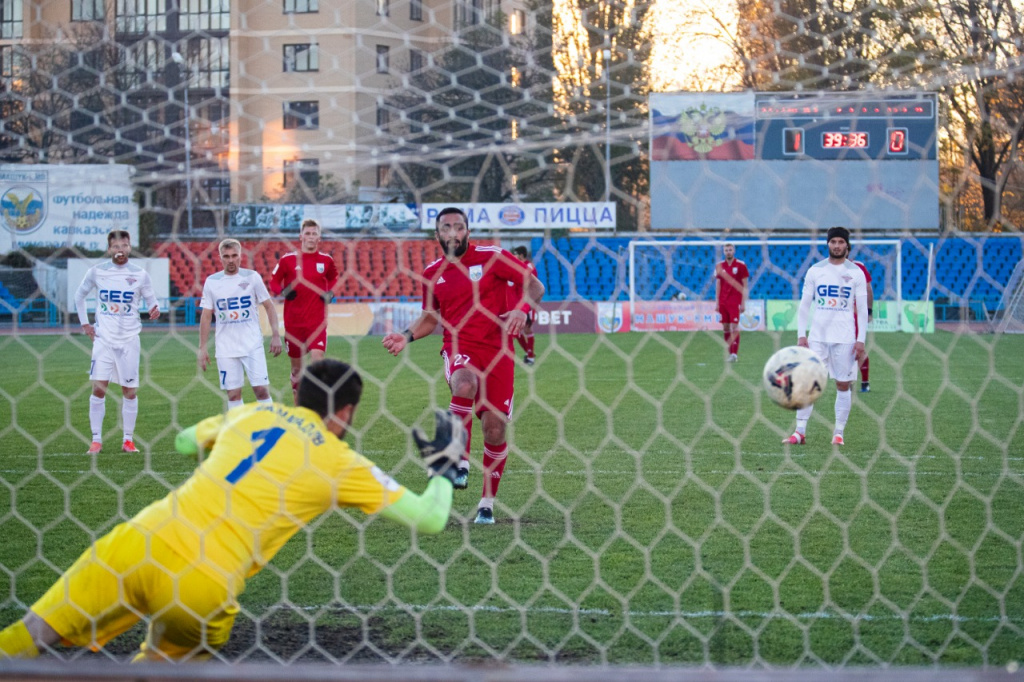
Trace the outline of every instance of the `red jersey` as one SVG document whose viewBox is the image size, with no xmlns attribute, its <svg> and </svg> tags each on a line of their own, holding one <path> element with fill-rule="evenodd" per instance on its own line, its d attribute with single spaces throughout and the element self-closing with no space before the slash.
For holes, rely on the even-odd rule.
<svg viewBox="0 0 1024 682">
<path fill-rule="evenodd" d="M 853 261 L 855 265 L 857 265 L 865 275 L 866 281 L 869 285 L 872 281 L 872 278 L 867 268 L 862 262 L 858 261 Z"/>
<path fill-rule="evenodd" d="M 509 345 L 512 339 L 505 334 L 499 316 L 518 304 L 508 300 L 510 287 L 524 290 L 530 270 L 509 252 L 497 246 L 477 246 L 471 243 L 461 258 L 454 263 L 442 258 L 428 265 L 423 272 L 423 310 L 437 312 L 442 320 L 445 345 L 457 345 L 460 338 L 471 344 L 500 349 Z"/>
<path fill-rule="evenodd" d="M 507 300 L 507 309 L 510 310 L 514 309 L 520 305 L 523 295 L 522 287 L 516 286 L 515 283 L 510 281 L 509 286 Z M 537 270 L 533 263 L 529 261 L 519 261 L 524 263 L 524 264 L 532 276 L 537 277 Z M 523 310 L 529 315 L 536 309 L 532 306 L 527 310 Z"/>
<path fill-rule="evenodd" d="M 744 281 L 750 277 L 747 267 L 743 261 L 734 258 L 731 263 L 724 260 L 717 264 L 715 268 L 715 276 L 720 282 L 718 298 L 719 303 L 740 304 L 743 300 Z"/>
<path fill-rule="evenodd" d="M 323 295 L 334 287 L 338 279 L 338 272 L 333 257 L 322 252 L 311 253 L 297 252 L 290 252 L 281 257 L 271 274 L 270 291 L 277 296 L 294 284 L 295 298 L 290 300 L 286 299 L 284 307 L 284 323 L 286 327 L 315 327 L 324 323 L 327 315 L 326 306 Z"/>
</svg>

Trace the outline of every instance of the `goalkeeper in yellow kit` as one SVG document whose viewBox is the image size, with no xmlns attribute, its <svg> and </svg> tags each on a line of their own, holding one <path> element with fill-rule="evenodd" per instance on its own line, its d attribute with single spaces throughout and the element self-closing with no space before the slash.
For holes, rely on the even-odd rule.
<svg viewBox="0 0 1024 682">
<path fill-rule="evenodd" d="M 460 419 L 438 410 L 435 440 L 430 441 L 416 428 L 412 435 L 433 476 L 422 496 L 412 493 L 342 441 L 362 393 L 362 381 L 355 370 L 343 362 L 326 359 L 307 366 L 298 387 L 298 407 L 255 403 L 208 419 L 178 434 L 176 448 L 187 455 L 207 451 L 208 456 L 184 484 L 95 542 L 31 608 L 24 618 L 0 632 L 0 657 L 30 657 L 58 643 L 97 649 L 147 616 L 149 621 L 148 635 L 136 660 L 202 660 L 227 643 L 246 579 L 258 572 L 295 533 L 317 516 L 335 507 L 356 507 L 368 514 L 377 513 L 425 533 L 438 533 L 445 527 L 451 507 L 453 481 L 466 438 Z"/>
</svg>

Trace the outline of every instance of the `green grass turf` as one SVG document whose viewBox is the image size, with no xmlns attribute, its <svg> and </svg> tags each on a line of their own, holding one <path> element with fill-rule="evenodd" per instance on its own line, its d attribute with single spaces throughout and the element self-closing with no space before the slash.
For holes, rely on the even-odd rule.
<svg viewBox="0 0 1024 682">
<path fill-rule="evenodd" d="M 481 483 L 478 466 L 467 491 L 458 492 L 450 526 L 440 535 L 417 537 L 401 526 L 344 511 L 328 514 L 294 540 L 249 584 L 229 658 L 308 657 L 301 647 L 313 637 L 322 651 L 342 660 L 477 660 L 742 665 L 1004 664 L 1020 657 L 1024 631 L 1024 427 L 1024 338 L 938 334 L 930 335 L 876 334 L 872 339 L 872 393 L 856 394 L 843 448 L 830 446 L 834 386 L 818 401 L 805 447 L 782 447 L 795 415 L 770 403 L 759 388 L 763 361 L 794 337 L 745 333 L 738 364 L 724 364 L 720 336 L 700 333 L 577 335 L 538 338 L 539 362 L 532 368 L 519 366 L 510 455 L 492 528 L 471 524 Z M 172 451 L 175 432 L 224 406 L 213 369 L 202 375 L 195 369 L 195 329 L 143 334 L 146 355 L 137 436 L 143 455 L 120 454 L 119 403 L 108 396 L 106 452 L 88 458 L 89 343 L 83 336 L 0 336 L 0 453 L 0 625 L 13 621 L 96 538 L 187 478 L 194 463 Z M 367 385 L 350 443 L 416 491 L 426 478 L 407 434 L 413 423 L 432 429 L 431 409 L 448 403 L 436 338 L 415 343 L 406 357 L 393 359 L 377 339 L 330 339 L 330 355 L 355 362 Z M 276 395 L 288 401 L 287 359 L 269 359 Z M 474 435 L 475 464 L 482 448 L 479 424 Z M 134 647 L 141 632 L 125 636 Z"/>
</svg>

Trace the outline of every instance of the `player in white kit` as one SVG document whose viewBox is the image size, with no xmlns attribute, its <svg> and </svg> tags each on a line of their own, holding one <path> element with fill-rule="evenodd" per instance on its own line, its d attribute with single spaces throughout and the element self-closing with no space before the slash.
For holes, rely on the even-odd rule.
<svg viewBox="0 0 1024 682">
<path fill-rule="evenodd" d="M 256 400 L 261 403 L 272 403 L 269 388 L 269 376 L 259 320 L 259 306 L 265 309 L 272 334 L 270 350 L 276 358 L 282 351 L 277 312 L 269 293 L 261 277 L 256 271 L 241 268 L 241 245 L 236 239 L 225 239 L 218 245 L 223 270 L 208 277 L 205 281 L 201 300 L 200 337 L 197 358 L 200 369 L 205 372 L 209 364 L 208 342 L 212 320 L 216 317 L 215 336 L 216 358 L 221 388 L 227 391 L 228 409 L 243 405 L 242 388 L 247 375 Z"/>
<path fill-rule="evenodd" d="M 867 282 L 862 270 L 846 257 L 850 250 L 849 231 L 842 227 L 831 227 L 827 233 L 829 258 L 812 266 L 806 274 L 797 318 L 798 326 L 798 345 L 808 347 L 819 356 L 836 382 L 835 425 L 832 441 L 833 445 L 842 445 L 845 426 L 852 406 L 851 384 L 865 355 L 865 340 L 868 321 L 867 302 Z M 813 411 L 813 405 L 797 410 L 796 432 L 782 442 L 790 444 L 801 444 L 805 442 L 806 427 Z M 814 311 L 810 326 L 810 336 L 806 331 L 812 306 Z"/>
<path fill-rule="evenodd" d="M 140 312 L 147 304 L 150 320 L 157 320 L 160 314 L 150 276 L 144 269 L 129 262 L 131 249 L 130 234 L 123 230 L 114 230 L 108 233 L 108 254 L 112 260 L 89 268 L 75 295 L 76 308 L 83 330 L 93 342 L 90 375 L 92 386 L 89 414 L 92 439 L 88 454 L 98 454 L 102 449 L 103 422 L 105 414 L 105 395 L 110 381 L 119 384 L 122 389 L 123 452 L 139 452 L 134 443 L 134 432 L 138 411 L 137 389 L 139 385 L 140 337 L 141 325 Z M 95 290 L 97 294 L 95 326 L 89 322 L 86 299 Z"/>
</svg>

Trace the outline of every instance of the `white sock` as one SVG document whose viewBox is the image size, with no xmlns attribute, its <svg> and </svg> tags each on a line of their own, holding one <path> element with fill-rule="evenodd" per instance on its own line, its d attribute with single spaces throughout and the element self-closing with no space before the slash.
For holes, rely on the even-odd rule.
<svg viewBox="0 0 1024 682">
<path fill-rule="evenodd" d="M 124 397 L 122 407 L 122 415 L 124 440 L 132 440 L 138 413 L 138 398 L 129 399 Z"/>
<path fill-rule="evenodd" d="M 100 398 L 91 394 L 89 408 L 89 417 L 92 434 L 92 440 L 95 442 L 102 442 L 103 423 L 105 415 L 105 398 Z"/>
<path fill-rule="evenodd" d="M 495 498 L 491 497 L 482 497 L 478 505 L 478 509 L 484 509 L 484 508 L 493 510 L 494 502 Z"/>
<path fill-rule="evenodd" d="M 260 404 L 264 405 L 268 405 L 273 403 L 273 399 L 272 398 L 268 398 L 264 400 L 257 400 L 257 403 Z"/>
<path fill-rule="evenodd" d="M 796 432 L 802 435 L 806 435 L 806 428 L 813 411 L 813 405 L 803 408 L 797 409 Z"/>
<path fill-rule="evenodd" d="M 837 391 L 835 403 L 835 435 L 842 435 L 850 413 L 852 405 L 852 391 L 848 389 L 845 391 Z"/>
<path fill-rule="evenodd" d="M 232 400 L 228 399 L 228 410 L 238 407 L 244 404 L 244 402 L 242 399 L 236 400 Z"/>
</svg>

